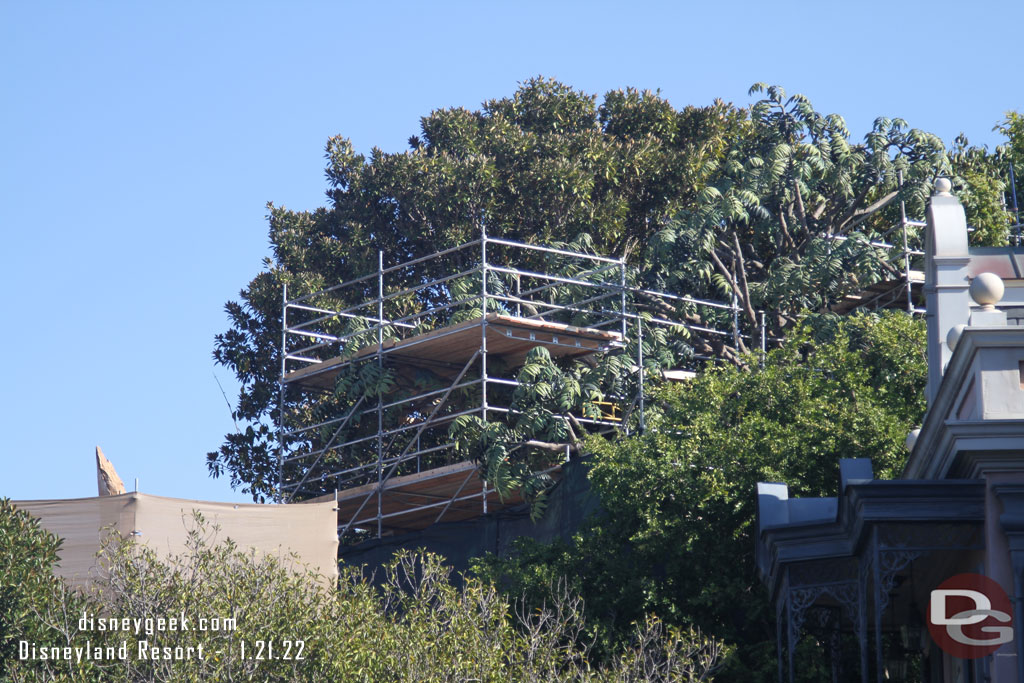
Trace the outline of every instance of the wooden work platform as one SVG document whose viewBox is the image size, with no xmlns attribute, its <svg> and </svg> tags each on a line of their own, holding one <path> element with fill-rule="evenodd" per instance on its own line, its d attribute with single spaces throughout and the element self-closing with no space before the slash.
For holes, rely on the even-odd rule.
<svg viewBox="0 0 1024 683">
<path fill-rule="evenodd" d="M 855 294 L 846 295 L 832 306 L 830 311 L 842 315 L 850 312 L 859 307 L 866 306 L 877 308 L 906 308 L 906 280 L 901 279 L 878 282 Z M 924 273 L 920 271 L 910 271 L 910 279 L 914 301 L 919 298 L 924 281 Z"/>
<path fill-rule="evenodd" d="M 606 351 L 621 343 L 621 333 L 491 313 L 486 318 L 487 355 L 500 356 L 511 368 L 521 365 L 527 353 L 536 346 L 545 345 L 553 357 L 579 356 Z M 402 339 L 385 341 L 382 348 L 387 364 L 422 365 L 460 370 L 482 346 L 482 318 L 472 320 Z M 361 349 L 352 356 L 337 357 L 285 374 L 283 383 L 322 389 L 332 389 L 336 377 L 341 368 L 354 360 L 375 355 L 378 349 L 376 344 Z"/>
<path fill-rule="evenodd" d="M 483 483 L 479 476 L 476 463 L 464 461 L 455 464 L 392 478 L 383 483 L 381 498 L 382 528 L 387 531 L 402 532 L 422 529 L 438 522 L 462 521 L 483 515 Z M 370 529 L 375 532 L 378 507 L 376 482 L 337 492 L 339 526 L 343 528 L 354 520 L 350 527 Z M 522 497 L 517 493 L 503 500 L 493 490 L 487 493 L 487 512 L 491 513 L 523 503 Z M 334 500 L 334 493 L 301 502 L 310 503 Z M 562 470 L 557 467 L 548 473 L 557 480 Z"/>
</svg>

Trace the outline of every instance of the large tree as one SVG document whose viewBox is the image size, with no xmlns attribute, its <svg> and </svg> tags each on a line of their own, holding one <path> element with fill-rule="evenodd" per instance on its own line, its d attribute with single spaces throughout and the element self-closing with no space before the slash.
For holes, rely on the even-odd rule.
<svg viewBox="0 0 1024 683">
<path fill-rule="evenodd" d="M 381 249 L 392 264 L 471 240 L 481 233 L 535 243 L 574 243 L 604 254 L 624 256 L 632 268 L 631 282 L 644 287 L 712 298 L 735 297 L 742 310 L 739 332 L 755 339 L 762 325 L 758 310 L 768 310 L 766 334 L 780 337 L 804 308 L 819 308 L 868 283 L 895 275 L 900 254 L 871 246 L 870 241 L 890 238 L 900 198 L 918 215 L 935 176 L 952 170 L 941 141 L 898 120 L 880 119 L 863 143 L 852 143 L 840 116 L 818 114 L 807 100 L 773 87 L 753 106 L 743 109 L 721 102 L 678 110 L 654 92 L 610 91 L 602 100 L 553 81 L 533 78 L 510 97 L 489 101 L 479 110 L 443 109 L 424 117 L 406 152 L 358 154 L 346 138 L 334 137 L 327 144 L 328 207 L 300 213 L 270 205 L 270 237 L 274 255 L 236 301 L 226 304 L 232 327 L 216 338 L 215 360 L 233 369 L 243 386 L 234 412 L 243 427 L 207 458 L 213 476 L 227 475 L 258 501 L 275 494 L 282 284 L 293 297 L 373 272 Z M 353 377 L 320 402 L 286 403 L 292 423 L 312 423 L 387 388 L 387 377 Z M 742 363 L 743 337 L 679 333 L 667 343 L 673 354 L 653 349 L 651 357 L 666 363 L 684 362 L 688 354 L 719 357 Z M 695 328 L 732 325 L 728 313 L 639 295 L 635 304 L 644 313 L 683 320 Z M 571 400 L 544 398 L 539 422 L 561 431 L 571 420 L 550 406 L 580 404 L 579 396 Z M 437 288 L 403 302 L 411 313 L 447 293 Z M 585 371 L 561 366 L 558 385 L 571 391 Z M 977 183 L 986 198 L 1000 188 Z M 359 303 L 357 292 L 338 306 Z M 616 373 L 628 371 L 629 363 L 618 363 Z"/>
<path fill-rule="evenodd" d="M 247 423 L 245 429 L 227 436 L 225 444 L 208 458 L 212 475 L 227 473 L 258 500 L 273 494 L 276 481 L 277 376 L 280 366 L 281 285 L 287 282 L 290 294 L 298 295 L 375 271 L 378 250 L 384 250 L 392 264 L 473 239 L 486 227 L 487 234 L 531 242 L 571 241 L 587 233 L 596 252 L 625 253 L 637 258 L 643 244 L 698 192 L 725 145 L 743 123 L 745 112 L 721 103 L 678 111 L 655 94 L 630 91 L 610 93 L 599 107 L 593 97 L 550 80 L 529 80 L 511 97 L 487 102 L 481 110 L 437 110 L 422 120 L 420 136 L 411 137 L 409 152 L 390 154 L 375 149 L 369 159 L 355 152 L 346 138 L 332 138 L 327 146 L 330 207 L 308 213 L 270 206 L 270 235 L 275 256 L 241 294 L 241 300 L 226 305 L 233 327 L 217 337 L 215 359 L 233 369 L 243 384 L 234 417 Z"/>
<path fill-rule="evenodd" d="M 951 160 L 938 137 L 910 127 L 903 119 L 878 118 L 862 143 L 854 144 L 841 116 L 820 114 L 801 94 L 788 97 L 780 87 L 757 84 L 750 91 L 766 95 L 752 107 L 743 135 L 733 137 L 696 201 L 685 204 L 670 223 L 652 237 L 652 256 L 645 270 L 653 286 L 670 290 L 735 296 L 751 329 L 761 327 L 758 311 L 768 311 L 766 332 L 781 332 L 791 325 L 800 311 L 825 309 L 843 296 L 880 280 L 900 279 L 903 268 L 899 211 L 920 218 L 936 175 L 952 175 L 975 227 L 974 244 L 1004 244 L 1008 218 L 998 205 L 1003 185 L 989 155 L 959 139 Z M 911 225 L 907 236 L 909 248 L 920 248 L 924 231 Z"/>
</svg>

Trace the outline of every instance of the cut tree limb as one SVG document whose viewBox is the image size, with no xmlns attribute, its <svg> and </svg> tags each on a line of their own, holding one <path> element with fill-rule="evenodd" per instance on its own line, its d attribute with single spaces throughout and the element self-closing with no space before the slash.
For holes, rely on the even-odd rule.
<svg viewBox="0 0 1024 683">
<path fill-rule="evenodd" d="M 99 446 L 96 446 L 95 451 L 97 472 L 98 496 L 106 496 L 119 495 L 126 492 L 125 486 L 116 471 L 112 463 L 107 459 Z"/>
<path fill-rule="evenodd" d="M 528 440 L 514 444 L 517 445 L 535 448 L 552 452 L 558 452 L 563 453 L 567 449 L 571 452 L 577 452 L 577 446 L 570 443 L 562 443 L 548 442 L 536 440 Z"/>
</svg>

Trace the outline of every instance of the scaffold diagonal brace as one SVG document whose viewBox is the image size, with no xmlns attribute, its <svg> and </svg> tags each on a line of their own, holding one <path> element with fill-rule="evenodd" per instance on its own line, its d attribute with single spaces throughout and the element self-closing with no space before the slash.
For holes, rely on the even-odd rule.
<svg viewBox="0 0 1024 683">
<path fill-rule="evenodd" d="M 319 462 L 330 449 L 336 439 L 348 423 L 352 416 L 354 416 L 365 399 L 365 396 L 361 396 L 344 420 L 339 426 L 311 466 L 307 468 L 304 476 L 289 495 L 285 503 L 290 503 L 296 494 L 312 473 Z"/>
<path fill-rule="evenodd" d="M 466 363 L 440 400 L 434 407 L 430 414 L 423 422 L 415 434 L 385 474 L 376 488 L 367 493 L 362 502 L 342 531 L 342 536 L 349 530 L 353 523 L 373 496 L 381 491 L 384 485 L 392 475 L 423 431 L 431 422 L 439 410 L 446 402 L 452 392 L 475 362 L 481 356 L 481 351 L 477 350 Z"/>
</svg>

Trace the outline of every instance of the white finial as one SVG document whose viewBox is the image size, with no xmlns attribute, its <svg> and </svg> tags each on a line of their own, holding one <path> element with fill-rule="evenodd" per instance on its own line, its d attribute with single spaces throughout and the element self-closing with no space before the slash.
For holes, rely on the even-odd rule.
<svg viewBox="0 0 1024 683">
<path fill-rule="evenodd" d="M 912 452 L 917 440 L 921 430 L 920 428 L 916 428 L 908 434 L 906 439 L 905 444 L 908 450 Z"/>
<path fill-rule="evenodd" d="M 957 324 L 948 331 L 946 339 L 947 346 L 949 347 L 950 351 L 954 351 L 957 344 L 963 332 L 967 326 L 966 324 Z"/>
<path fill-rule="evenodd" d="M 972 299 L 981 306 L 981 309 L 988 311 L 994 310 L 994 305 L 1002 299 L 1005 289 L 1002 279 L 994 273 L 986 272 L 976 276 L 971 283 L 969 293 Z"/>
<path fill-rule="evenodd" d="M 948 178 L 940 177 L 936 179 L 934 186 L 937 195 L 947 195 L 951 194 L 952 184 Z"/>
</svg>

